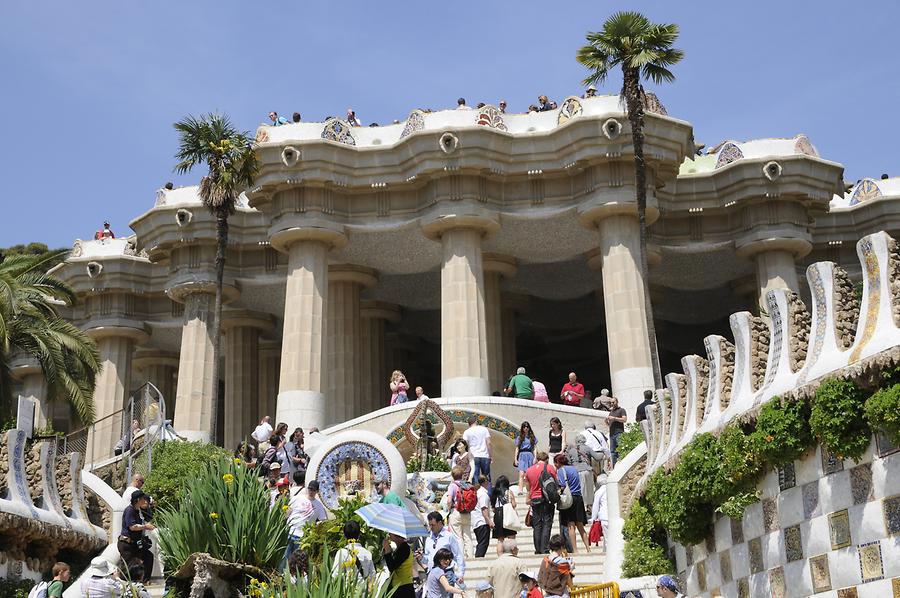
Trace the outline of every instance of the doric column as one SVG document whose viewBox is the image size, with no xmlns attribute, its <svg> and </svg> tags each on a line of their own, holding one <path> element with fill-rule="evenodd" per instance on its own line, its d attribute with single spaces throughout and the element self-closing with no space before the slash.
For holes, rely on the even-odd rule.
<svg viewBox="0 0 900 598">
<path fill-rule="evenodd" d="M 280 344 L 274 341 L 260 341 L 259 348 L 259 405 L 251 420 L 255 425 L 265 414 L 273 418 L 276 414 L 278 389 L 280 372 L 281 349 Z"/>
<path fill-rule="evenodd" d="M 328 417 L 329 424 L 341 423 L 360 415 L 362 411 L 361 381 L 361 352 L 360 292 L 363 288 L 373 286 L 377 281 L 374 270 L 351 265 L 334 265 L 328 269 L 328 292 L 326 349 Z"/>
<path fill-rule="evenodd" d="M 505 383 L 507 375 L 505 370 L 504 355 L 504 349 L 503 304 L 501 296 L 501 278 L 512 278 L 517 271 L 515 259 L 496 254 L 484 254 L 483 259 L 485 299 L 485 325 L 487 337 L 487 348 L 489 380 L 489 391 L 500 390 Z"/>
<path fill-rule="evenodd" d="M 178 354 L 150 349 L 139 349 L 133 354 L 132 365 L 138 372 L 139 380 L 133 382 L 152 383 L 162 394 L 165 405 L 165 418 L 172 420 L 175 412 L 176 392 L 176 386 L 175 377 L 179 362 Z"/>
<path fill-rule="evenodd" d="M 425 234 L 441 240 L 443 256 L 441 275 L 441 331 L 442 397 L 490 395 L 485 310 L 485 294 L 482 255 L 482 240 L 485 234 L 500 228 L 496 220 L 479 215 L 454 216 L 439 216 L 423 227 Z"/>
<path fill-rule="evenodd" d="M 259 336 L 261 331 L 269 331 L 272 327 L 272 320 L 268 315 L 244 310 L 234 310 L 223 313 L 222 328 L 224 335 L 224 355 L 225 359 L 224 376 L 225 387 L 224 398 L 224 443 L 227 448 L 234 447 L 252 431 L 256 424 L 255 417 L 259 410 Z"/>
<path fill-rule="evenodd" d="M 94 461 L 113 455 L 113 447 L 122 435 L 122 417 L 107 417 L 124 408 L 131 382 L 132 357 L 135 343 L 147 341 L 148 334 L 135 323 L 135 327 L 125 326 L 105 326 L 89 329 L 85 332 L 96 341 L 100 356 L 101 370 L 95 380 L 94 398 L 95 412 L 95 423 L 92 437 L 88 442 Z"/>
<path fill-rule="evenodd" d="M 273 246 L 288 253 L 288 263 L 279 390 L 277 402 L 276 419 L 287 423 L 291 429 L 298 426 L 324 428 L 327 422 L 325 391 L 324 349 L 328 283 L 327 254 L 333 246 L 346 244 L 346 238 L 341 232 L 323 227 L 319 228 L 291 228 L 279 230 L 270 237 Z"/>
<path fill-rule="evenodd" d="M 600 251 L 589 259 L 589 266 L 602 269 L 603 294 L 611 377 L 612 392 L 619 400 L 620 404 L 629 411 L 642 401 L 643 391 L 654 387 L 645 305 L 646 282 L 642 278 L 640 260 L 640 231 L 637 217 L 626 209 L 618 211 L 600 212 L 595 221 L 600 235 Z"/>
<path fill-rule="evenodd" d="M 759 300 L 761 305 L 768 291 L 775 289 L 787 289 L 795 292 L 799 292 L 799 286 L 794 255 L 792 251 L 780 250 L 759 251 L 755 256 L 755 260 L 757 268 L 757 283 Z"/>
<path fill-rule="evenodd" d="M 500 385 L 504 386 L 509 379 L 515 372 L 518 365 L 516 340 L 517 336 L 516 315 L 524 313 L 529 309 L 529 299 L 527 295 L 508 293 L 503 293 L 502 298 L 502 341 L 501 380 Z"/>
<path fill-rule="evenodd" d="M 385 321 L 397 322 L 400 318 L 400 308 L 395 305 L 377 301 L 366 300 L 360 302 L 361 328 L 361 377 L 362 413 L 368 413 L 387 406 L 387 389 L 389 374 L 385 349 Z"/>
<path fill-rule="evenodd" d="M 213 381 L 213 342 L 212 325 L 214 306 L 214 296 L 211 292 L 198 291 L 178 296 L 184 303 L 184 311 L 181 344 L 179 359 L 174 421 L 173 425 L 178 433 L 192 441 L 210 441 L 210 429 L 212 418 L 212 401 L 214 385 L 217 381 Z"/>
</svg>

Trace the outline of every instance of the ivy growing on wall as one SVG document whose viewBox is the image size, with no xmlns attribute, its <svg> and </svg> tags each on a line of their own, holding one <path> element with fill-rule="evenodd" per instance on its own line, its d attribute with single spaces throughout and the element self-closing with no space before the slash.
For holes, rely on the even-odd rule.
<svg viewBox="0 0 900 598">
<path fill-rule="evenodd" d="M 835 378 L 824 381 L 811 400 L 785 400 L 776 396 L 761 408 L 755 422 L 727 425 L 718 436 L 709 433 L 697 434 L 681 452 L 676 466 L 655 471 L 647 480 L 642 497 L 632 506 L 623 531 L 626 540 L 624 572 L 626 576 L 656 575 L 664 571 L 660 557 L 665 556 L 665 534 L 684 546 L 701 543 L 711 532 L 714 512 L 719 512 L 734 519 L 741 518 L 746 507 L 759 500 L 756 487 L 762 474 L 770 468 L 783 466 L 796 460 L 817 441 L 841 459 L 857 459 L 868 449 L 873 430 L 881 430 L 894 444 L 900 444 L 900 366 L 884 370 L 874 383 L 881 388 L 870 395 L 853 381 Z"/>
</svg>

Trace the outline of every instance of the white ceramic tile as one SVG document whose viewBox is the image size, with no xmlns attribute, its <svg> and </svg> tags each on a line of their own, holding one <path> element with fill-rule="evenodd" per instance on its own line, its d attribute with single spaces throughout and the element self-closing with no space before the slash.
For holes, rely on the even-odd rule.
<svg viewBox="0 0 900 598">
<path fill-rule="evenodd" d="M 770 497 L 777 496 L 780 491 L 779 482 L 777 472 L 774 468 L 769 468 L 758 485 L 758 489 L 762 492 L 761 497 Z"/>
<path fill-rule="evenodd" d="M 821 476 L 821 462 L 818 447 L 817 449 L 806 451 L 795 463 L 795 475 L 797 487 L 811 481 L 818 480 Z"/>
<path fill-rule="evenodd" d="M 768 575 L 766 571 L 764 571 L 750 576 L 748 582 L 749 582 L 750 596 L 756 598 L 754 597 L 771 596 L 768 579 Z"/>
<path fill-rule="evenodd" d="M 762 538 L 762 548 L 764 565 L 767 570 L 781 565 L 785 562 L 785 552 L 783 536 L 780 531 L 767 533 Z"/>
<path fill-rule="evenodd" d="M 720 552 L 732 546 L 731 527 L 731 520 L 727 517 L 721 517 L 714 523 L 714 532 L 716 540 L 717 550 Z"/>
<path fill-rule="evenodd" d="M 761 502 L 756 502 L 746 508 L 744 512 L 743 522 L 743 528 L 744 538 L 746 541 L 761 536 L 764 532 L 762 510 L 762 506 Z"/>
<path fill-rule="evenodd" d="M 852 505 L 852 494 L 849 479 L 849 473 L 846 469 L 824 477 L 819 486 L 820 503 L 820 507 L 823 514 L 826 514 L 848 508 Z"/>
<path fill-rule="evenodd" d="M 778 510 L 780 518 L 780 523 L 782 528 L 791 526 L 801 522 L 804 517 L 802 499 L 802 492 L 800 487 L 795 487 L 784 491 L 779 495 L 778 502 Z"/>
<path fill-rule="evenodd" d="M 831 551 L 828 521 L 826 516 L 820 516 L 812 519 L 801 524 L 801 532 L 804 543 L 804 557 L 816 556 Z"/>
<path fill-rule="evenodd" d="M 802 559 L 784 565 L 784 573 L 786 592 L 787 598 L 801 598 L 810 595 L 812 591 L 812 587 L 811 576 L 808 563 L 806 559 Z"/>
<path fill-rule="evenodd" d="M 884 579 L 860 585 L 857 588 L 859 598 L 889 598 L 892 594 L 891 579 Z"/>
<path fill-rule="evenodd" d="M 749 554 L 749 550 L 746 543 L 742 543 L 731 548 L 731 562 L 733 579 L 737 580 L 750 574 Z"/>
<path fill-rule="evenodd" d="M 849 510 L 849 517 L 852 539 L 855 544 L 861 544 L 884 538 L 886 534 L 882 508 L 880 501 L 873 501 L 864 504 L 852 506 Z"/>
<path fill-rule="evenodd" d="M 883 494 L 882 496 L 891 496 L 900 493 L 900 452 L 895 452 L 880 460 L 885 468 L 885 480 Z"/>
<path fill-rule="evenodd" d="M 858 554 L 855 546 L 850 546 L 836 551 L 832 551 L 829 556 L 830 574 L 833 588 L 841 588 L 858 585 L 861 580 L 859 561 Z"/>
<path fill-rule="evenodd" d="M 881 540 L 882 558 L 884 568 L 885 578 L 891 578 L 900 576 L 900 536 L 895 536 Z"/>
</svg>

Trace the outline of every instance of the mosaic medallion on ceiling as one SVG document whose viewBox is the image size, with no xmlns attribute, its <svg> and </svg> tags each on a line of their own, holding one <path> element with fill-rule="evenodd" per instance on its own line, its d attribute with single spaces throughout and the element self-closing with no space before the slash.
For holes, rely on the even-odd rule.
<svg viewBox="0 0 900 598">
<path fill-rule="evenodd" d="M 580 100 L 575 97 L 567 97 L 563 102 L 558 112 L 557 124 L 562 124 L 575 117 L 581 114 L 583 110 Z"/>
<path fill-rule="evenodd" d="M 356 141 L 352 134 L 350 125 L 346 122 L 337 118 L 332 118 L 327 120 L 320 138 L 352 146 L 356 146 Z"/>
<path fill-rule="evenodd" d="M 476 123 L 477 125 L 484 126 L 502 131 L 508 131 L 507 127 L 504 122 L 502 114 L 498 108 L 492 105 L 486 105 L 477 110 Z"/>
<path fill-rule="evenodd" d="M 401 139 L 417 131 L 423 130 L 425 125 L 424 114 L 421 110 L 416 109 L 411 112 L 408 117 L 405 125 L 400 135 Z"/>
<path fill-rule="evenodd" d="M 863 178 L 853 189 L 850 199 L 849 205 L 853 206 L 866 201 L 877 198 L 882 196 L 882 191 L 876 182 L 872 179 L 868 178 Z"/>
<path fill-rule="evenodd" d="M 717 169 L 743 158 L 744 156 L 741 150 L 737 144 L 733 142 L 726 142 L 719 151 L 715 167 Z"/>
</svg>

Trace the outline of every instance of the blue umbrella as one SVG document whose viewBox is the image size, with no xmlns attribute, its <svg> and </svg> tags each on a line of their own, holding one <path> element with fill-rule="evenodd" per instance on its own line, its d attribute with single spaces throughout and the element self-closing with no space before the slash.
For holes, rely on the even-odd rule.
<svg viewBox="0 0 900 598">
<path fill-rule="evenodd" d="M 407 509 L 392 504 L 374 503 L 360 508 L 355 511 L 369 526 L 406 538 L 427 536 L 430 532 L 421 522 L 418 517 Z"/>
</svg>

